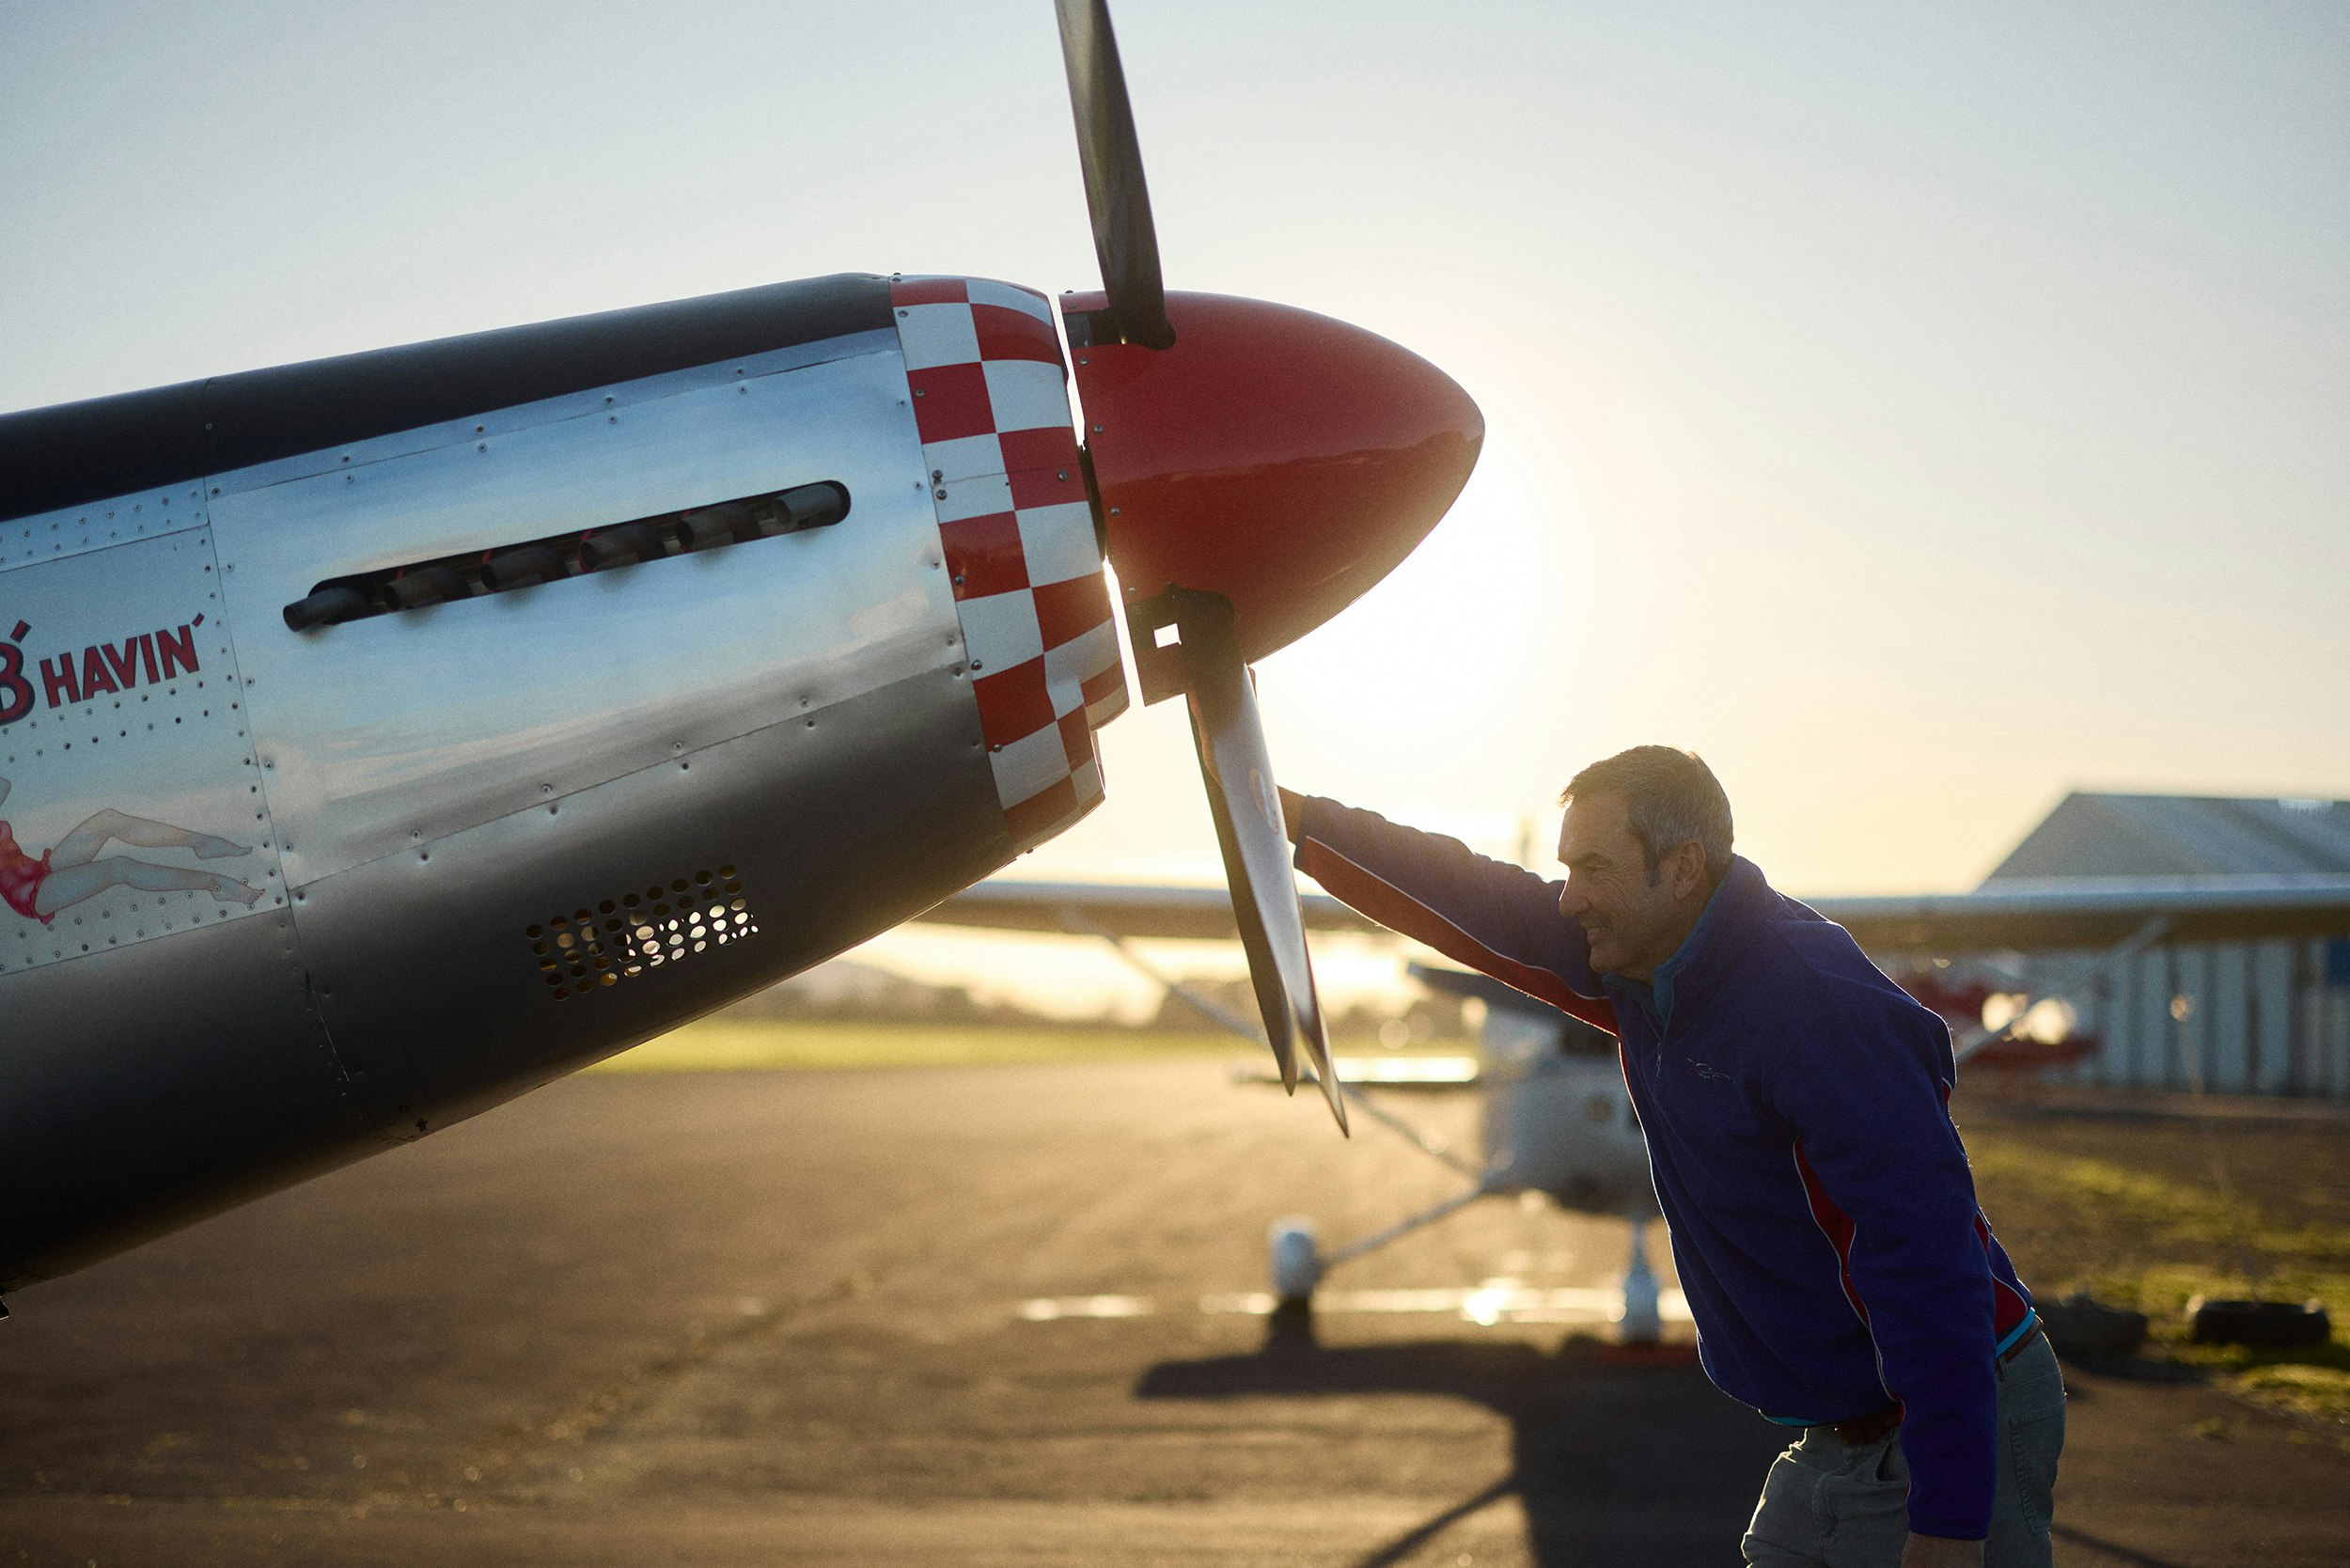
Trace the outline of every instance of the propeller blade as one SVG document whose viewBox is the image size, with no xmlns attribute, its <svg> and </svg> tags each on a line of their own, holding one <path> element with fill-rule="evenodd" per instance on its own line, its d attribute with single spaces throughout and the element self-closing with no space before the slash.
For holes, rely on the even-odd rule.
<svg viewBox="0 0 2350 1568">
<path fill-rule="evenodd" d="M 1123 341 L 1152 349 L 1167 349 L 1175 338 L 1167 315 L 1158 249 L 1131 105 L 1105 0 L 1055 0 L 1096 250 L 1109 307 Z"/>
<path fill-rule="evenodd" d="M 1180 624 L 1193 730 L 1249 968 L 1268 1038 L 1286 1088 L 1294 1092 L 1301 1043 L 1341 1131 L 1347 1130 L 1346 1107 L 1331 1064 L 1278 799 L 1250 678 L 1234 636 L 1231 605 L 1219 595 L 1191 595 Z"/>
</svg>

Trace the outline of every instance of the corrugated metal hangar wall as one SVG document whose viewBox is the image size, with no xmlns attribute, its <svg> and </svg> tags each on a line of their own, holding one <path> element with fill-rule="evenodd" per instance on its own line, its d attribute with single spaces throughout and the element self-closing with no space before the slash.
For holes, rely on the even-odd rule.
<svg viewBox="0 0 2350 1568">
<path fill-rule="evenodd" d="M 2350 932 L 2326 938 L 2215 944 L 2158 944 L 2116 964 L 2104 978 L 2075 993 L 2085 1001 L 2077 1027 L 2100 1037 L 2102 1050 L 2062 1074 L 2075 1081 L 2126 1087 L 2350 1099 Z M 2076 793 L 2067 797 L 1986 880 L 1985 887 L 2020 878 L 2350 873 L 2350 802 Z M 2080 973 L 2082 961 L 2035 954 L 2027 960 L 2029 978 L 2057 987 Z"/>
</svg>

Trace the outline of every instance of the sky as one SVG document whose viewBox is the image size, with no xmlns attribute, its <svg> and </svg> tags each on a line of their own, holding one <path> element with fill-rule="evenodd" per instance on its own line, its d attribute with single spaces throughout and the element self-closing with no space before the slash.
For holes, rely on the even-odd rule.
<svg viewBox="0 0 2350 1568">
<path fill-rule="evenodd" d="M 1170 286 L 1282 300 L 1381 331 L 1445 368 L 1484 410 L 1486 452 L 1454 512 L 1386 583 L 1258 672 L 1281 780 L 1461 835 L 1493 854 L 1552 841 L 1559 788 L 1583 762 L 1642 741 L 1695 747 L 1728 787 L 1743 852 L 1796 894 L 1971 886 L 2068 789 L 2350 796 L 2350 10 L 2337 5 L 1300 4 L 1120 0 L 1115 9 Z M 207 6 L 47 3 L 0 8 L 0 410 L 838 270 L 970 273 L 1064 290 L 1097 283 L 1049 3 L 342 5 L 221 0 Z M 1102 734 L 1109 802 L 1016 874 L 1213 882 L 1218 864 L 1179 703 L 1134 711 Z M 885 939 L 882 962 L 1056 995 L 1141 996 L 1100 954 L 916 934 Z M 1337 948 L 1323 957 L 1332 985 L 1380 986 L 1388 960 Z"/>
</svg>

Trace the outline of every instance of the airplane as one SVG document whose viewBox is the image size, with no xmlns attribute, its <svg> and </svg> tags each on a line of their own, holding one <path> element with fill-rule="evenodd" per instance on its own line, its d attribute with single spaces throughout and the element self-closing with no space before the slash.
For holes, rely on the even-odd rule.
<svg viewBox="0 0 2350 1568">
<path fill-rule="evenodd" d="M 1057 0 L 1102 290 L 1059 295 L 979 277 L 845 274 L 252 372 L 0 416 L 0 1293 L 16 1291 L 220 1209 L 417 1138 L 776 982 L 927 909 L 1072 825 L 1104 798 L 1093 733 L 1129 706 L 1121 635 L 1145 702 L 1184 698 L 1269 1043 L 1292 1092 L 1306 1062 L 1344 1128 L 1248 666 L 1343 609 L 1397 564 L 1445 514 L 1478 460 L 1484 426 L 1473 400 L 1433 364 L 1370 332 L 1288 306 L 1165 289 L 1132 108 L 1104 0 Z"/>
<path fill-rule="evenodd" d="M 1268 1312 L 1308 1313 L 1325 1275 L 1484 1199 L 1542 1195 L 1562 1210 L 1627 1221 L 1627 1266 L 1606 1311 L 1627 1346 L 1655 1345 L 1667 1316 L 1685 1317 L 1685 1305 L 1662 1289 L 1646 1253 L 1647 1225 L 1658 1215 L 1642 1137 L 1611 1033 L 1475 970 L 1414 962 L 1408 972 L 1430 989 L 1483 1003 L 1480 1061 L 1335 1058 L 1332 1068 L 1348 1103 L 1466 1180 L 1468 1185 L 1428 1207 L 1325 1252 L 1310 1220 L 1285 1218 L 1270 1227 Z M 2101 980 L 2152 944 L 2335 935 L 2350 929 L 2350 875 L 2322 874 L 2005 880 L 1967 893 L 1816 898 L 1810 907 L 1846 929 L 1877 964 L 1951 1027 L 1956 1060 L 1974 1069 L 2018 1074 L 2069 1064 L 2096 1050 L 2095 1036 L 2070 1027 Z M 948 898 L 919 919 L 955 927 L 1062 933 L 1103 941 L 1140 973 L 1239 1037 L 1258 1041 L 1256 1027 L 1175 978 L 1131 945 L 1141 940 L 1229 940 L 1236 933 L 1221 893 L 1212 888 L 992 879 Z M 1480 1159 L 1467 1158 L 1380 1103 L 1371 1091 L 1481 1089 Z M 1300 898 L 1307 930 L 1373 935 L 1387 929 L 1326 892 Z M 1997 956 L 2020 951 L 2070 953 L 2075 960 L 2060 983 L 2035 987 Z M 1474 1307 L 1490 1316 L 1510 1313 L 1512 1293 L 1490 1288 L 1473 1294 Z M 1474 964 L 1475 954 L 1427 933 L 1429 943 L 1459 964 Z M 1996 1024 L 1987 1020 L 1985 1003 L 1996 994 L 2010 1003 Z M 1520 1292 L 1540 1311 L 1556 1293 Z"/>
</svg>

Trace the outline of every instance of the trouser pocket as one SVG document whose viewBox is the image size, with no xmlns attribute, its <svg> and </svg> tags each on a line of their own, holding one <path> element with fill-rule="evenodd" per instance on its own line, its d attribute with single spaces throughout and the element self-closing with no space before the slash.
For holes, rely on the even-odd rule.
<svg viewBox="0 0 2350 1568">
<path fill-rule="evenodd" d="M 2057 1460 L 2063 1455 L 2063 1370 L 2046 1342 L 2039 1342 L 2000 1369 L 2000 1438 L 2007 1443 L 2007 1473 L 1998 1513 L 2013 1506 L 2029 1542 L 2023 1560 L 2046 1560 L 2049 1523 L 2057 1514 Z M 1993 1518 L 1993 1535 L 2000 1535 L 1998 1519 Z"/>
<path fill-rule="evenodd" d="M 1815 1498 L 1825 1473 L 1806 1457 L 1801 1443 L 1787 1449 L 1773 1462 L 1741 1547 L 1745 1561 L 1760 1568 L 1790 1568 L 1822 1562 L 1820 1520 Z"/>
<path fill-rule="evenodd" d="M 2053 1516 L 2053 1493 L 2065 1435 L 2065 1397 L 2060 1368 L 2044 1341 L 2032 1346 L 2001 1368 L 1999 1396 L 2001 1463 L 1986 1563 L 1992 1568 L 2036 1568 L 2050 1561 L 2049 1530 Z"/>
<path fill-rule="evenodd" d="M 2013 1424 L 2005 1434 L 2014 1478 L 2016 1501 L 2025 1525 L 2035 1535 L 2045 1536 L 2053 1519 L 2053 1492 L 2064 1434 L 2065 1414 L 2061 1406 Z"/>
<path fill-rule="evenodd" d="M 1849 1449 L 1831 1435 L 1821 1435 L 1789 1449 L 1774 1462 L 1742 1546 L 1746 1560 L 1759 1568 L 1793 1568 L 1798 1564 L 1841 1568 L 1896 1568 L 1906 1533 L 1907 1466 L 1896 1435 Z"/>
<path fill-rule="evenodd" d="M 1907 1536 L 1907 1498 L 1910 1476 L 1898 1434 L 1851 1450 L 1852 1463 L 1825 1478 L 1817 1499 L 1819 1510 L 1826 1523 L 1826 1538 L 1823 1560 L 1833 1568 L 1896 1568 Z"/>
</svg>

